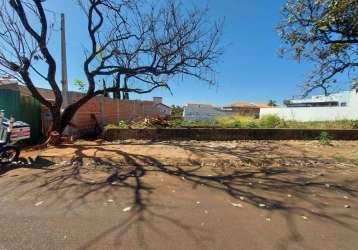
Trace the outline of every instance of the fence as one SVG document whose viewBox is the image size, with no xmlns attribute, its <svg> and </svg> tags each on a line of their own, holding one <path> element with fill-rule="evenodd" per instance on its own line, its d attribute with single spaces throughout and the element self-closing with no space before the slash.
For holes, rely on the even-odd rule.
<svg viewBox="0 0 358 250">
<path fill-rule="evenodd" d="M 40 103 L 33 98 L 29 96 L 20 96 L 20 92 L 6 89 L 0 89 L 0 109 L 5 110 L 5 116 L 8 117 L 12 116 L 16 119 L 28 123 L 31 127 L 31 135 L 30 142 L 35 143 L 42 139 L 41 112 L 41 107 Z"/>
</svg>

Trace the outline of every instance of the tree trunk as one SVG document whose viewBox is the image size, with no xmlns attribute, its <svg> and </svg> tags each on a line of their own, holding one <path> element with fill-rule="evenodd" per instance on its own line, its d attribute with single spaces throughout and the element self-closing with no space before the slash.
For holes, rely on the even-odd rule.
<svg viewBox="0 0 358 250">
<path fill-rule="evenodd" d="M 66 128 L 70 123 L 74 116 L 81 106 L 88 102 L 94 95 L 88 95 L 86 96 L 75 103 L 69 106 L 65 109 L 63 113 L 61 113 L 61 108 L 54 106 L 51 107 L 50 110 L 52 117 L 52 123 L 51 128 L 49 132 L 47 140 L 42 144 L 37 146 L 39 148 L 45 148 L 49 146 L 49 145 L 54 146 L 58 145 L 62 143 L 64 139 L 62 136 L 64 131 Z"/>
<path fill-rule="evenodd" d="M 65 109 L 62 114 L 60 120 L 60 127 L 59 134 L 60 132 L 61 136 L 65 129 L 69 124 L 78 110 L 85 104 L 94 97 L 97 95 L 94 93 L 90 94 L 88 94 L 81 99 L 65 108 Z"/>
<path fill-rule="evenodd" d="M 117 90 L 113 92 L 113 99 L 121 99 L 120 83 L 120 74 L 117 74 L 115 80 L 114 86 Z"/>
<path fill-rule="evenodd" d="M 61 115 L 60 108 L 59 108 L 55 106 L 51 106 L 50 109 L 52 120 L 51 128 L 49 132 L 47 140 L 43 143 L 39 145 L 36 146 L 36 148 L 41 149 L 48 147 L 49 145 L 54 146 L 59 145 L 61 142 L 61 133 L 63 132 L 61 128 Z"/>
<path fill-rule="evenodd" d="M 64 131 L 71 121 L 78 110 L 82 105 L 78 106 L 77 105 L 75 106 L 70 106 L 65 109 L 61 116 L 60 128 L 59 133 L 62 135 Z"/>
<path fill-rule="evenodd" d="M 125 90 L 128 90 L 128 77 L 126 76 L 124 80 L 124 84 L 123 99 L 125 100 L 129 100 L 129 95 L 128 91 Z"/>
<path fill-rule="evenodd" d="M 56 131 L 57 133 L 62 134 L 61 123 L 61 113 L 60 109 L 56 108 L 57 107 L 52 107 L 50 111 L 51 111 L 52 119 L 52 123 L 51 132 L 52 132 Z"/>
</svg>

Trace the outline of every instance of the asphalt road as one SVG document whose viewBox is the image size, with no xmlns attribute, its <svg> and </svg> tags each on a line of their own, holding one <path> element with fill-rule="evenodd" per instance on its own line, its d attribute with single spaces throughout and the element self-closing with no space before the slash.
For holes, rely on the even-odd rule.
<svg viewBox="0 0 358 250">
<path fill-rule="evenodd" d="M 46 170 L 22 169 L 9 171 L 0 175 L 0 249 L 133 249 L 295 249 L 354 250 L 358 249 L 358 201 L 356 196 L 355 185 L 358 175 L 352 173 L 338 179 L 335 173 L 316 178 L 314 186 L 306 183 L 309 178 L 314 178 L 312 172 L 295 174 L 283 172 L 274 174 L 255 170 L 245 170 L 238 176 L 233 173 L 219 173 L 207 170 L 184 169 L 185 173 L 177 175 L 173 172 L 158 172 L 151 168 L 130 169 L 110 182 L 100 182 L 104 171 L 90 174 L 84 182 L 75 177 L 73 167 L 67 169 L 57 168 Z"/>
</svg>

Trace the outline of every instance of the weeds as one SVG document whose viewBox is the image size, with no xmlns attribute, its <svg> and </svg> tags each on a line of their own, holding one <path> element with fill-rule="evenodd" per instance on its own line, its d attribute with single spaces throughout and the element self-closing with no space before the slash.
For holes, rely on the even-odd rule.
<svg viewBox="0 0 358 250">
<path fill-rule="evenodd" d="M 285 121 L 277 116 L 271 115 L 258 119 L 253 117 L 245 116 L 229 116 L 217 117 L 212 120 L 203 120 L 193 121 L 173 120 L 169 121 L 169 127 L 172 128 L 253 128 L 251 129 L 260 128 L 286 128 L 309 129 L 358 129 L 358 121 L 344 120 L 339 121 L 313 122 L 305 122 L 289 121 Z M 110 124 L 105 127 L 105 129 L 114 128 L 149 128 L 144 122 L 134 122 L 130 123 L 125 121 L 121 121 L 116 124 Z"/>
<path fill-rule="evenodd" d="M 287 128 L 287 123 L 283 120 L 276 116 L 272 115 L 268 116 L 266 116 L 259 120 L 259 126 L 262 128 Z"/>
<path fill-rule="evenodd" d="M 332 142 L 332 137 L 328 134 L 330 133 L 323 131 L 325 132 L 321 132 L 319 138 L 319 143 L 324 146 L 330 146 L 332 145 L 331 140 Z"/>
</svg>

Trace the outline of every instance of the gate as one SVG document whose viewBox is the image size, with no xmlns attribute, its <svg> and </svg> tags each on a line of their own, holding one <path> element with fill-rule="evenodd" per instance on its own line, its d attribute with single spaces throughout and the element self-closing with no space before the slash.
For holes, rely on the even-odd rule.
<svg viewBox="0 0 358 250">
<path fill-rule="evenodd" d="M 0 110 L 5 110 L 5 117 L 10 118 L 8 117 L 13 116 L 16 120 L 23 121 L 27 123 L 31 126 L 31 136 L 30 143 L 38 143 L 43 137 L 42 133 L 41 118 L 41 104 L 37 100 L 30 96 L 20 96 L 20 92 L 16 91 L 4 89 L 0 89 Z"/>
</svg>

